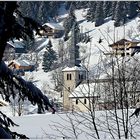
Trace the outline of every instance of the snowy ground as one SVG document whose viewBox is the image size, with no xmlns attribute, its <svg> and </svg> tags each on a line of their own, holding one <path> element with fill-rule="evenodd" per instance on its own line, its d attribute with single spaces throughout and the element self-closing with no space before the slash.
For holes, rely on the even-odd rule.
<svg viewBox="0 0 140 140">
<path fill-rule="evenodd" d="M 59 113 L 54 114 L 46 113 L 48 114 L 38 115 L 40 114 L 35 115 L 31 115 L 18 117 L 12 117 L 15 123 L 19 124 L 21 126 L 12 128 L 11 129 L 20 133 L 25 134 L 30 138 L 33 139 L 57 139 L 55 140 L 63 139 L 64 136 L 67 139 L 75 139 L 74 131 L 72 129 L 72 123 L 70 123 L 70 117 L 73 121 L 74 127 L 76 128 L 76 132 L 78 140 L 86 140 L 96 138 L 95 131 L 92 122 L 91 123 L 88 119 L 91 117 L 87 114 L 89 113 L 82 114 L 81 118 L 80 115 L 68 113 L 69 114 L 57 114 Z M 96 123 L 100 136 L 101 139 L 112 139 L 112 137 L 110 133 L 109 135 L 108 127 L 106 124 L 106 120 L 105 116 L 106 112 L 104 111 L 96 111 Z M 139 122 L 140 124 L 139 118 L 138 118 L 132 117 L 134 118 L 129 119 L 129 126 L 128 124 L 129 131 L 133 131 L 135 138 L 138 138 L 140 136 L 139 131 Z M 116 122 L 114 121 L 115 117 L 111 117 L 109 120 L 110 126 L 114 127 L 114 131 L 116 128 Z M 122 136 L 124 135 L 123 132 L 122 124 L 120 122 L 120 128 L 122 131 Z M 118 137 L 115 131 L 113 134 L 114 135 L 116 139 Z M 121 111 L 118 110 L 118 113 L 121 118 Z M 129 113 L 131 114 L 134 110 L 130 110 Z M 111 113 L 110 116 L 112 116 L 113 115 Z M 83 117 L 85 117 L 86 115 L 87 119 Z M 74 121 L 77 120 L 79 121 Z"/>
</svg>

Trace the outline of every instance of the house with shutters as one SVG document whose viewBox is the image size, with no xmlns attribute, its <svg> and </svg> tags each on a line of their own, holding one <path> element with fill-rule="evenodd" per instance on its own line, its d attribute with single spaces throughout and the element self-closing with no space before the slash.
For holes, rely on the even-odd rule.
<svg viewBox="0 0 140 140">
<path fill-rule="evenodd" d="M 122 39 L 114 43 L 109 45 L 109 47 L 113 48 L 112 49 L 112 53 L 115 55 L 126 56 L 133 56 L 135 51 L 139 51 L 140 49 L 140 44 L 139 46 L 140 41 L 133 40 L 135 41 L 132 40 L 132 41 L 126 39 Z"/>
<path fill-rule="evenodd" d="M 41 26 L 46 30 L 40 30 L 40 33 L 44 36 L 48 36 L 46 37 L 51 36 L 53 37 L 56 38 L 62 37 L 62 36 L 64 33 L 64 27 L 62 26 L 58 23 L 50 22 L 51 23 L 46 23 Z"/>
<path fill-rule="evenodd" d="M 23 76 L 24 75 L 26 71 L 33 71 L 35 68 L 35 64 L 31 62 L 30 62 L 27 60 L 15 60 L 11 61 L 8 65 L 8 67 L 12 69 L 15 74 Z"/>
<path fill-rule="evenodd" d="M 16 55 L 23 54 L 21 53 L 26 53 L 26 51 L 24 45 L 23 46 L 22 42 L 16 41 L 14 42 L 11 41 L 7 42 L 7 44 L 5 48 L 3 60 L 6 61 L 10 61 L 15 59 Z"/>
</svg>

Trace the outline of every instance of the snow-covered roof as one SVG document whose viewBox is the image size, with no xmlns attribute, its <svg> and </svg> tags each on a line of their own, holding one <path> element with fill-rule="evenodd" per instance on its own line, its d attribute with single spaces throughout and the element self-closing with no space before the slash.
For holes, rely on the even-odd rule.
<svg viewBox="0 0 140 140">
<path fill-rule="evenodd" d="M 46 46 L 48 43 L 49 41 L 48 37 L 41 45 L 37 47 L 36 51 L 39 51 L 43 49 L 45 45 Z"/>
<path fill-rule="evenodd" d="M 46 23 L 42 25 L 45 26 L 45 25 L 48 26 L 53 29 L 60 30 L 64 30 L 64 27 L 57 23 Z"/>
<path fill-rule="evenodd" d="M 81 66 L 80 67 L 76 66 L 72 67 L 67 67 L 62 70 L 63 72 L 66 71 L 86 71 L 86 69 Z"/>
<path fill-rule="evenodd" d="M 10 42 L 6 42 L 15 48 L 24 48 L 23 44 L 20 42 L 16 42 L 8 41 Z"/>
<path fill-rule="evenodd" d="M 111 47 L 115 45 L 124 45 L 126 42 L 139 43 L 140 41 L 135 39 L 131 40 L 128 40 L 123 38 L 123 39 L 120 40 L 114 43 L 109 45 Z"/>
<path fill-rule="evenodd" d="M 135 39 L 134 37 L 131 41 L 136 43 L 140 43 L 140 39 Z"/>
<path fill-rule="evenodd" d="M 79 97 L 77 98 L 84 97 L 90 97 L 88 96 L 92 97 L 96 97 L 100 95 L 99 91 L 102 92 L 99 90 L 98 89 L 101 84 L 98 84 L 98 85 L 95 83 L 89 83 L 91 84 L 84 83 L 86 84 L 81 84 L 75 88 L 73 92 L 71 93 L 69 97 L 72 98 L 74 98 Z"/>
<path fill-rule="evenodd" d="M 140 46 L 140 43 L 138 43 L 137 46 Z"/>
<path fill-rule="evenodd" d="M 34 65 L 34 63 L 30 61 L 26 60 L 22 60 L 29 65 Z"/>
<path fill-rule="evenodd" d="M 14 60 L 12 61 L 20 66 L 29 66 L 34 64 L 32 63 L 27 60 Z"/>
</svg>

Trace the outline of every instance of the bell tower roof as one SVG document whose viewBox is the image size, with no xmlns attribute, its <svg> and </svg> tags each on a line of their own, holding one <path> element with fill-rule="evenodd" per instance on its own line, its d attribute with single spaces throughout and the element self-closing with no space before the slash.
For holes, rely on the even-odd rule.
<svg viewBox="0 0 140 140">
<path fill-rule="evenodd" d="M 75 66 L 73 67 L 67 67 L 62 70 L 62 72 L 71 71 L 87 71 L 86 68 L 82 67 L 83 66 L 77 67 L 79 66 Z"/>
</svg>

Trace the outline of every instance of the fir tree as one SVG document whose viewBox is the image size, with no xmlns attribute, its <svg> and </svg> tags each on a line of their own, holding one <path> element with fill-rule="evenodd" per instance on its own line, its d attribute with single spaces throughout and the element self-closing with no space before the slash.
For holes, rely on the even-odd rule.
<svg viewBox="0 0 140 140">
<path fill-rule="evenodd" d="M 68 33 L 69 33 L 71 29 L 74 24 L 75 22 L 76 24 L 76 19 L 74 11 L 75 9 L 75 7 L 72 2 L 69 10 L 69 15 L 64 22 L 63 27 L 64 25 L 65 31 L 65 35 L 64 40 L 66 41 L 68 38 Z"/>
<path fill-rule="evenodd" d="M 88 4 L 88 1 L 75 1 L 75 5 L 77 9 L 83 8 L 87 8 Z"/>
<path fill-rule="evenodd" d="M 48 2 L 44 1 L 41 1 L 40 0 L 38 9 L 37 13 L 37 17 L 36 17 L 38 21 L 42 24 L 48 21 L 49 20 L 48 16 L 49 17 L 48 11 L 49 7 L 48 6 Z"/>
<path fill-rule="evenodd" d="M 99 26 L 103 24 L 104 23 L 104 19 L 103 6 L 103 1 L 101 1 L 97 2 L 97 3 L 95 15 L 95 26 Z"/>
<path fill-rule="evenodd" d="M 138 2 L 131 1 L 127 1 L 129 2 L 126 2 L 127 12 L 129 20 L 130 19 L 134 18 L 138 13 L 137 9 L 138 11 Z"/>
<path fill-rule="evenodd" d="M 105 1 L 103 5 L 104 15 L 105 18 L 111 15 L 111 7 L 112 9 L 111 5 L 112 7 L 112 2 L 110 1 Z"/>
<path fill-rule="evenodd" d="M 67 10 L 70 8 L 72 1 L 66 1 L 65 4 L 66 11 Z"/>
<path fill-rule="evenodd" d="M 58 13 L 58 9 L 60 6 L 61 2 L 57 1 L 58 2 L 54 1 L 50 1 L 49 3 L 48 1 L 48 9 L 49 7 L 48 13 L 51 18 L 55 17 L 55 15 L 56 17 Z M 46 0 L 45 2 L 47 2 Z"/>
<path fill-rule="evenodd" d="M 126 13 L 125 2 L 121 1 L 118 1 L 117 4 L 115 14 L 115 18 L 114 16 L 115 22 L 114 24 L 116 27 L 122 25 L 126 22 Z"/>
<path fill-rule="evenodd" d="M 114 20 L 115 15 L 115 11 L 117 3 L 117 1 L 113 1 L 112 3 L 111 10 L 112 19 Z"/>
<path fill-rule="evenodd" d="M 88 21 L 92 21 L 93 23 L 95 16 L 96 6 L 96 2 L 95 1 L 91 1 L 88 3 L 89 9 L 87 15 L 87 19 Z"/>
<path fill-rule="evenodd" d="M 24 15 L 29 16 L 36 20 L 37 21 L 41 24 L 45 23 L 49 20 L 50 16 L 51 18 L 55 16 L 56 14 L 57 16 L 57 11 L 59 7 L 60 3 L 61 4 L 60 2 L 52 1 L 29 1 L 27 2 L 23 1 L 25 2 L 20 2 L 20 10 L 23 14 L 24 12 Z"/>
<path fill-rule="evenodd" d="M 46 50 L 43 56 L 43 64 L 42 64 L 44 72 L 47 72 L 51 70 L 52 68 L 52 66 L 55 60 L 57 60 L 56 52 L 52 49 L 52 44 L 50 40 L 49 41 L 46 47 L 47 52 Z"/>
<path fill-rule="evenodd" d="M 29 51 L 33 51 L 35 48 L 35 39 L 34 38 L 32 39 L 27 36 L 27 39 L 22 41 L 24 42 L 23 43 L 25 47 L 25 50 Z"/>
</svg>

